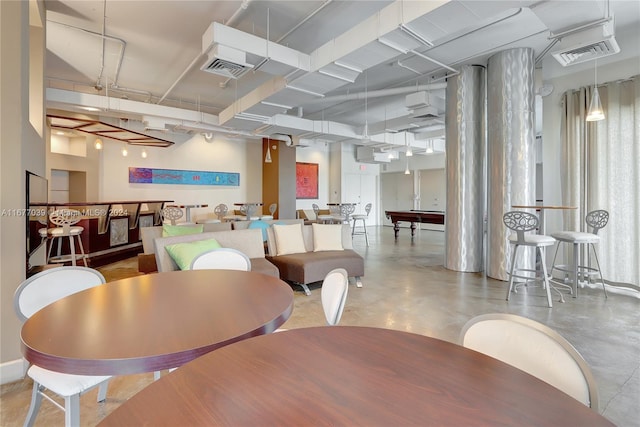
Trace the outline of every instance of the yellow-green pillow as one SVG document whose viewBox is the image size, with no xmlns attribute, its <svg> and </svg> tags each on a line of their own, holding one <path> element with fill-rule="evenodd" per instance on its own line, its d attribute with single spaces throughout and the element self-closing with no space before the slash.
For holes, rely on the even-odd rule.
<svg viewBox="0 0 640 427">
<path fill-rule="evenodd" d="M 190 225 L 188 226 L 172 225 L 164 224 L 162 231 L 162 237 L 168 237 L 185 235 L 201 233 L 203 232 L 203 225 Z"/>
<path fill-rule="evenodd" d="M 210 250 L 221 248 L 221 245 L 214 239 L 208 239 L 204 240 L 200 240 L 192 242 L 174 244 L 165 246 L 166 250 L 181 270 L 189 270 L 193 260 L 199 255 Z"/>
</svg>

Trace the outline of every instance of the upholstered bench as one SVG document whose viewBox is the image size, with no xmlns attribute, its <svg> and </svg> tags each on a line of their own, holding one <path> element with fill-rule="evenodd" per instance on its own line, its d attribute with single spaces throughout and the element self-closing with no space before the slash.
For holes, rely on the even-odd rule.
<svg viewBox="0 0 640 427">
<path fill-rule="evenodd" d="M 267 230 L 267 241 L 269 254 L 266 259 L 277 266 L 281 279 L 301 286 L 307 295 L 311 295 L 307 284 L 322 281 L 328 272 L 336 268 L 344 268 L 347 272 L 349 277 L 354 277 L 357 287 L 362 287 L 361 277 L 364 273 L 364 259 L 353 250 L 350 226 L 346 224 L 326 225 L 319 224 L 305 225 L 296 225 L 283 226 L 274 225 Z M 314 227 L 317 233 L 314 239 Z M 302 228 L 299 232 L 295 227 Z"/>
</svg>

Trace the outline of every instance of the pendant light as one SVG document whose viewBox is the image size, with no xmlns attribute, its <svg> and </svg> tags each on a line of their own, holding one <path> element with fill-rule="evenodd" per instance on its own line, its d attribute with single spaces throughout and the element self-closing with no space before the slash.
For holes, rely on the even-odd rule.
<svg viewBox="0 0 640 427">
<path fill-rule="evenodd" d="M 594 86 L 587 116 L 586 117 L 586 121 L 590 122 L 593 121 L 600 121 L 605 119 L 605 117 L 602 106 L 599 94 L 597 82 L 597 59 L 595 62 L 595 77 Z"/>
<path fill-rule="evenodd" d="M 127 147 L 125 143 L 123 143 L 123 147 L 121 151 L 121 153 L 123 157 L 127 157 L 128 156 L 128 152 Z"/>
<path fill-rule="evenodd" d="M 96 150 L 101 150 L 103 148 L 103 144 L 101 140 L 102 139 L 97 138 L 94 143 L 94 146 Z"/>
<path fill-rule="evenodd" d="M 367 94 L 368 96 L 367 89 L 368 84 L 367 79 L 367 73 L 366 69 L 364 73 L 365 81 L 365 98 L 364 102 L 365 112 L 365 122 L 363 132 L 362 141 L 365 142 L 370 142 L 370 138 L 368 132 L 368 99 Z"/>
<path fill-rule="evenodd" d="M 413 156 L 412 148 L 408 141 L 407 136 L 407 131 L 404 132 L 406 150 L 405 154 L 408 158 L 409 157 Z"/>
<path fill-rule="evenodd" d="M 142 154 L 141 152 L 141 157 L 145 159 L 148 157 L 148 153 L 147 153 L 146 149 L 143 149 Z"/>
<path fill-rule="evenodd" d="M 266 163 L 272 163 L 271 153 L 270 148 L 270 141 L 267 141 L 267 149 L 264 161 Z"/>
</svg>

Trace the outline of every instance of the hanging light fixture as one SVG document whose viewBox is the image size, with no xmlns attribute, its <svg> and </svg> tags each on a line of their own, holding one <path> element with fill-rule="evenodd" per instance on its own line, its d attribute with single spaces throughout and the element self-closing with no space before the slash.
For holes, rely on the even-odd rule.
<svg viewBox="0 0 640 427">
<path fill-rule="evenodd" d="M 126 144 L 123 144 L 123 149 L 122 147 L 121 153 L 123 157 L 127 157 L 128 156 L 128 152 Z"/>
<path fill-rule="evenodd" d="M 405 155 L 408 157 L 414 156 L 413 155 L 412 148 L 408 141 L 407 136 L 407 132 L 405 131 L 404 133 L 406 149 Z"/>
<path fill-rule="evenodd" d="M 102 139 L 97 138 L 94 143 L 94 146 L 96 150 L 101 150 L 103 148 L 103 144 L 101 140 Z"/>
<path fill-rule="evenodd" d="M 146 159 L 148 156 L 147 151 L 146 153 L 146 149 L 143 149 L 142 154 L 141 152 L 141 157 Z"/>
<path fill-rule="evenodd" d="M 433 140 L 429 140 L 427 143 L 426 152 L 428 154 L 432 154 L 434 152 L 433 145 Z"/>
<path fill-rule="evenodd" d="M 406 163 L 406 167 L 404 173 L 406 175 L 410 175 L 409 164 L 409 160 L 407 159 Z"/>
<path fill-rule="evenodd" d="M 272 163 L 271 153 L 270 148 L 270 142 L 267 142 L 267 149 L 264 161 L 266 163 Z"/>
<path fill-rule="evenodd" d="M 586 121 L 600 121 L 605 119 L 605 117 L 600 98 L 598 89 L 597 80 L 597 59 L 595 62 L 595 72 L 594 87 L 589 107 L 587 116 L 586 117 Z"/>
<path fill-rule="evenodd" d="M 366 69 L 364 73 L 365 81 L 365 98 L 364 102 L 365 112 L 365 123 L 364 125 L 362 141 L 365 142 L 369 142 L 370 138 L 368 132 L 368 101 L 367 86 L 368 88 L 367 79 L 367 73 Z"/>
</svg>

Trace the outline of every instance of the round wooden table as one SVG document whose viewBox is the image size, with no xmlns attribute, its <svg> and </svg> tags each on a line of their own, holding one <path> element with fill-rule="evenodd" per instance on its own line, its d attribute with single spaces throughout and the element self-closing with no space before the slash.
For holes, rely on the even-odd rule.
<svg viewBox="0 0 640 427">
<path fill-rule="evenodd" d="M 150 385 L 123 404 L 100 423 L 101 427 L 132 425 L 174 426 L 200 426 L 223 425 L 236 426 L 306 425 L 419 426 L 512 425 L 522 426 L 613 425 L 608 420 L 576 400 L 532 376 L 495 359 L 451 343 L 415 334 L 378 328 L 334 326 L 296 329 L 245 340 L 200 357 Z"/>
<path fill-rule="evenodd" d="M 115 281 L 68 296 L 38 311 L 24 323 L 21 333 L 23 354 L 28 361 L 44 368 L 65 373 L 88 375 L 106 375 L 127 374 L 157 371 L 179 366 L 204 354 L 234 342 L 274 331 L 288 319 L 293 310 L 293 292 L 290 286 L 277 278 L 253 272 L 222 270 L 197 270 L 159 273 Z"/>
</svg>

